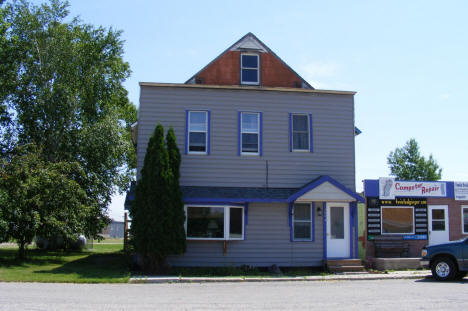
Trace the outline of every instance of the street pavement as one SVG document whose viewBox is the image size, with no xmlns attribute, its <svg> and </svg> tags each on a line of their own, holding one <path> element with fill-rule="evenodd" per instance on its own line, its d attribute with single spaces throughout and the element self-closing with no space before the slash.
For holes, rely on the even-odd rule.
<svg viewBox="0 0 468 311">
<path fill-rule="evenodd" d="M 427 278 L 424 279 L 411 279 L 320 281 L 196 283 L 134 284 L 68 284 L 46 283 L 0 283 L 0 310 L 304 310 L 308 309 L 339 310 L 468 310 L 468 278 L 462 281 L 443 283 Z"/>
</svg>

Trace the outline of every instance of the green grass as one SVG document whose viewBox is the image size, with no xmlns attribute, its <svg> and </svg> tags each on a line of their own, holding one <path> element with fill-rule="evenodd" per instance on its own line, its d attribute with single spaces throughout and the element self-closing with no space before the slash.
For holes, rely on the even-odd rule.
<svg viewBox="0 0 468 311">
<path fill-rule="evenodd" d="M 14 282 L 57 282 L 90 283 L 123 283 L 128 282 L 130 275 L 128 255 L 122 253 L 122 243 L 108 244 L 94 243 L 93 249 L 87 250 L 81 252 L 47 251 L 36 249 L 28 249 L 26 260 L 21 260 L 17 259 L 17 247 L 12 247 L 0 248 L 0 281 Z"/>
</svg>

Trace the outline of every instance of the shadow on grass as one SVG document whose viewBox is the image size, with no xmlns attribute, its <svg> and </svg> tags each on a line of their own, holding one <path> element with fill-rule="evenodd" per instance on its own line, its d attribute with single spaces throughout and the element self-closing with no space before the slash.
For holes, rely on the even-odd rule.
<svg viewBox="0 0 468 311">
<path fill-rule="evenodd" d="M 6 267 L 10 267 L 32 265 L 37 265 L 60 264 L 66 262 L 62 256 L 68 256 L 71 254 L 69 253 L 53 251 L 55 252 L 49 252 L 37 249 L 27 250 L 26 254 L 26 258 L 20 260 L 17 256 L 17 249 L 0 249 L 0 266 Z M 81 253 L 73 253 L 73 255 L 78 255 Z"/>
<path fill-rule="evenodd" d="M 75 278 L 82 279 L 106 281 L 110 282 L 114 279 L 120 279 L 129 277 L 129 261 L 128 256 L 122 252 L 118 253 L 90 254 L 89 256 L 68 262 L 58 267 L 47 270 L 39 270 L 34 273 L 70 275 L 71 273 L 77 277 Z"/>
</svg>

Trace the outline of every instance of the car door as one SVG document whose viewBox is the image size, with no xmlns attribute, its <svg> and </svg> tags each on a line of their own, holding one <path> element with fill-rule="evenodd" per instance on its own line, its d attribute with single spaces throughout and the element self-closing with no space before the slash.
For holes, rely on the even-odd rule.
<svg viewBox="0 0 468 311">
<path fill-rule="evenodd" d="M 465 241 L 462 246 L 463 266 L 464 265 L 465 270 L 468 269 L 468 239 L 465 239 Z"/>
</svg>

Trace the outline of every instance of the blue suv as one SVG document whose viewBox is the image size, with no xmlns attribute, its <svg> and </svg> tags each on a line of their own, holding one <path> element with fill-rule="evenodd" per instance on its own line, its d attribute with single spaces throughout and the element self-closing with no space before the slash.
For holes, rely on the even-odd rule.
<svg viewBox="0 0 468 311">
<path fill-rule="evenodd" d="M 420 262 L 421 266 L 426 268 L 430 268 L 435 279 L 443 281 L 456 279 L 457 278 L 462 278 L 468 274 L 468 237 L 460 240 L 441 244 L 426 246 L 422 249 L 422 258 Z"/>
</svg>

